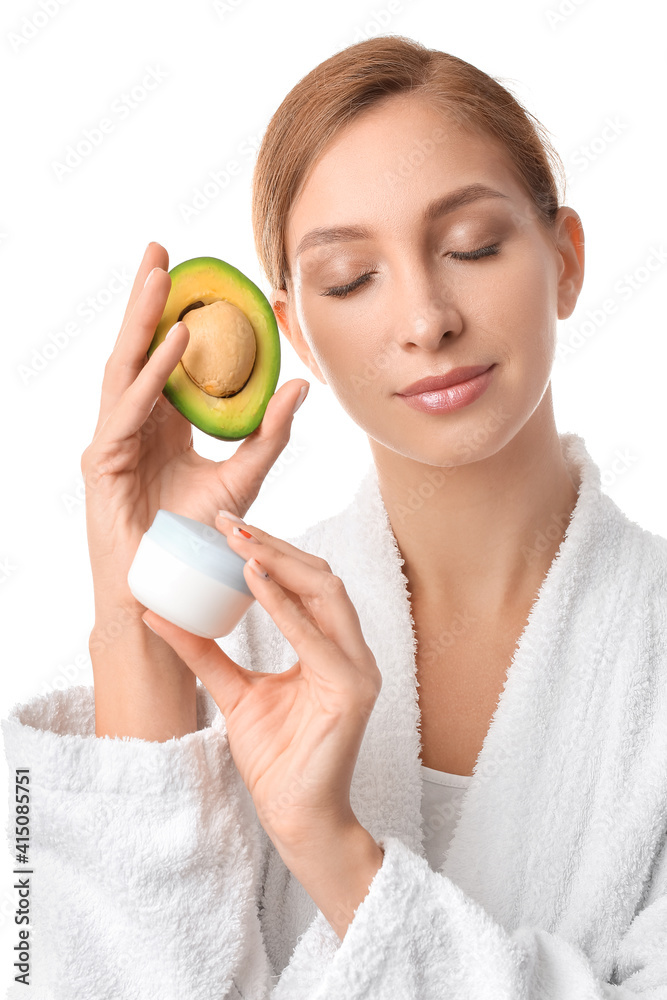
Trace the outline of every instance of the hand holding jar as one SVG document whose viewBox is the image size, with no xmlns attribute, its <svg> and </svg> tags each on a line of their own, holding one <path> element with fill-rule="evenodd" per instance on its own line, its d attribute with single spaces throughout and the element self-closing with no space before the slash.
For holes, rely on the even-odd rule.
<svg viewBox="0 0 667 1000">
<path fill-rule="evenodd" d="M 358 616 L 341 580 L 325 561 L 263 531 L 219 516 L 216 522 L 232 549 L 245 560 L 244 576 L 257 601 L 265 608 L 299 657 L 290 669 L 279 674 L 247 670 L 230 659 L 212 639 L 199 637 L 147 610 L 142 619 L 163 638 L 206 686 L 225 717 L 230 750 L 238 770 L 253 799 L 258 818 L 280 852 L 292 856 L 323 831 L 349 830 L 356 820 L 350 806 L 350 785 L 363 736 L 381 687 L 381 673 L 363 636 Z"/>
</svg>

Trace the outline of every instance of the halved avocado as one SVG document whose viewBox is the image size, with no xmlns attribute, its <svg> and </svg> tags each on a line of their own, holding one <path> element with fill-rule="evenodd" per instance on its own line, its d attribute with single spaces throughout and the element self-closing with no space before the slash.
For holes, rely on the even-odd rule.
<svg viewBox="0 0 667 1000">
<path fill-rule="evenodd" d="M 225 440 L 236 440 L 246 437 L 260 424 L 269 401 L 275 391 L 280 371 L 280 343 L 277 323 L 272 307 L 260 288 L 234 266 L 215 257 L 197 257 L 180 263 L 169 271 L 172 283 L 163 314 L 147 352 L 150 357 L 174 324 L 183 319 L 190 331 L 189 342 L 177 366 L 168 379 L 163 394 L 192 424 L 211 436 Z"/>
</svg>

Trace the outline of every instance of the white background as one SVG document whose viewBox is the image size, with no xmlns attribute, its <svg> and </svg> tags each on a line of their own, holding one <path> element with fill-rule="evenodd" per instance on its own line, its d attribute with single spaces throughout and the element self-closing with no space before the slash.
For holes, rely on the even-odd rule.
<svg viewBox="0 0 667 1000">
<path fill-rule="evenodd" d="M 194 2 L 118 0 L 113 4 L 28 0 L 3 5 L 1 31 L 2 139 L 0 225 L 3 363 L 3 469 L 0 589 L 3 645 L 1 715 L 16 702 L 70 683 L 92 684 L 87 638 L 93 623 L 93 592 L 87 550 L 80 459 L 96 424 L 103 370 L 117 335 L 135 272 L 148 242 L 157 239 L 170 253 L 170 266 L 194 256 L 215 255 L 233 263 L 269 293 L 255 255 L 250 220 L 251 172 L 264 127 L 286 94 L 312 67 L 347 45 L 377 33 L 399 33 L 466 59 L 507 85 L 550 131 L 568 172 L 566 200 L 582 217 L 586 238 L 586 278 L 576 312 L 558 328 L 562 343 L 579 345 L 554 365 L 553 384 L 558 430 L 579 432 L 602 471 L 604 487 L 631 519 L 667 537 L 664 394 L 667 224 L 664 193 L 664 37 L 655 3 L 596 0 L 500 3 L 488 0 L 467 4 L 425 0 L 319 3 L 308 0 L 201 0 Z M 295 419 L 292 440 L 247 517 L 278 537 L 288 537 L 346 505 L 371 458 L 366 438 L 282 338 L 281 383 L 297 376 L 312 383 L 308 397 Z M 0 926 L 6 941 L 0 962 L 11 973 L 14 906 L 10 855 L 0 877 Z M 233 159 L 241 167 L 193 219 L 184 222 L 182 207 Z M 80 163 L 58 178 L 55 166 L 106 117 L 114 126 Z M 226 458 L 237 447 L 195 431 L 195 449 L 209 458 Z M 78 331 L 38 369 L 38 357 L 71 322 Z M 111 295 L 108 286 L 116 272 L 131 277 L 122 292 Z M 610 297 L 618 308 L 609 316 L 601 308 Z M 96 310 L 93 320 L 83 311 L 90 296 Z M 140 89 L 150 72 L 152 91 Z"/>
</svg>

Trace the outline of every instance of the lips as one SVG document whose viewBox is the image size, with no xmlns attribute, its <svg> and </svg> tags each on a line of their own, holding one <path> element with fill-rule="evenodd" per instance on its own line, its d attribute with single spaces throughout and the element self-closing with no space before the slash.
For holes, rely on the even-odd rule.
<svg viewBox="0 0 667 1000">
<path fill-rule="evenodd" d="M 401 395 L 410 395 L 447 388 L 451 386 L 471 379 L 488 370 L 492 364 L 474 366 L 458 367 L 444 374 L 426 377 L 411 384 L 397 394 Z"/>
</svg>

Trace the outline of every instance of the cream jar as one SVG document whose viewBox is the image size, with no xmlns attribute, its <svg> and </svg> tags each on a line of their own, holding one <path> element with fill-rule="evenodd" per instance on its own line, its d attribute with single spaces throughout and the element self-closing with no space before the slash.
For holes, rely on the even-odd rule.
<svg viewBox="0 0 667 1000">
<path fill-rule="evenodd" d="M 167 510 L 159 509 L 150 528 L 143 535 L 128 574 L 128 585 L 134 597 L 147 608 L 193 634 L 208 638 L 227 636 L 235 627 L 255 599 L 247 585 L 243 574 L 244 560 L 228 546 L 225 536 L 209 525 Z"/>
</svg>

